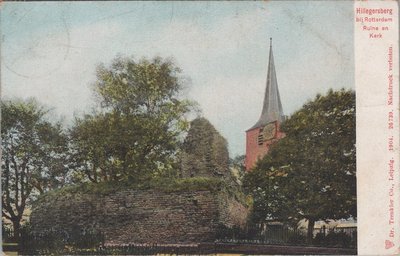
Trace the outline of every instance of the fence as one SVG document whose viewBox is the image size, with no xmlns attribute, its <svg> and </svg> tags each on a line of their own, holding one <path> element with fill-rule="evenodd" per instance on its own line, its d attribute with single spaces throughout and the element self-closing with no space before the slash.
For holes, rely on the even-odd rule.
<svg viewBox="0 0 400 256">
<path fill-rule="evenodd" d="M 62 255 L 66 254 L 71 255 L 154 255 L 159 254 L 182 255 L 194 254 L 199 255 L 204 255 L 224 253 L 231 254 L 243 254 L 262 255 L 266 254 L 279 255 L 314 255 L 318 254 L 327 255 L 353 255 L 357 254 L 357 249 L 333 248 L 301 246 L 276 245 L 254 244 L 226 243 L 201 243 L 194 245 L 164 245 L 156 244 L 134 245 L 127 245 L 111 246 L 88 249 L 67 249 L 56 251 L 23 251 L 22 254 L 50 254 L 58 254 Z"/>
<path fill-rule="evenodd" d="M 353 232 L 351 236 L 342 230 L 328 231 L 318 233 L 315 237 L 312 244 L 306 244 L 306 237 L 305 230 L 283 225 L 272 225 L 268 226 L 254 226 L 244 231 L 236 227 L 221 229 L 217 235 L 217 239 L 212 243 L 185 244 L 175 245 L 145 244 L 133 244 L 125 245 L 105 246 L 103 234 L 96 232 L 84 232 L 78 228 L 71 233 L 51 231 L 40 234 L 35 234 L 29 233 L 28 227 L 21 232 L 21 240 L 19 246 L 20 253 L 29 255 L 36 254 L 54 254 L 85 255 L 111 255 L 142 254 L 155 254 L 159 253 L 176 254 L 195 254 L 232 253 L 236 252 L 245 253 L 251 252 L 264 254 L 281 250 L 288 253 L 281 254 L 293 254 L 294 250 L 305 250 L 311 246 L 319 246 L 304 254 L 312 254 L 311 251 L 319 252 L 327 254 L 336 250 L 340 254 L 353 254 L 356 250 L 356 232 Z"/>
<path fill-rule="evenodd" d="M 357 244 L 357 227 L 345 228 L 341 228 L 318 230 L 313 239 L 312 244 L 307 244 L 306 231 L 305 229 L 301 229 L 294 227 L 281 224 L 276 224 L 274 225 L 259 225 L 248 227 L 246 231 L 232 229 L 225 231 L 222 236 L 219 236 L 216 242 L 233 243 L 259 244 L 274 245 L 296 245 L 305 246 L 309 245 L 348 248 L 356 248 Z"/>
<path fill-rule="evenodd" d="M 328 229 L 323 226 L 315 236 L 314 239 L 313 244 L 321 246 L 330 246 L 350 248 L 357 248 L 357 227 L 337 227 Z"/>
<path fill-rule="evenodd" d="M 284 226 L 267 226 L 265 230 L 262 232 L 263 234 L 264 241 L 270 244 L 305 244 L 306 242 L 306 237 L 304 231 L 296 228 Z"/>
</svg>

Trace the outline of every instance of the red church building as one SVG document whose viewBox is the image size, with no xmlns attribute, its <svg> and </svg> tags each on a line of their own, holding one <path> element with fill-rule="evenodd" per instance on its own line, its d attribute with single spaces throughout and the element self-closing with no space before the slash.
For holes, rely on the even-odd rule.
<svg viewBox="0 0 400 256">
<path fill-rule="evenodd" d="M 251 128 L 246 131 L 246 154 L 245 165 L 247 171 L 251 170 L 255 165 L 258 159 L 260 159 L 267 154 L 271 144 L 284 137 L 284 133 L 280 131 L 280 126 L 285 118 L 283 111 L 279 93 L 272 49 L 272 38 L 270 44 L 269 60 L 267 78 L 266 87 L 262 111 L 259 120 Z"/>
</svg>

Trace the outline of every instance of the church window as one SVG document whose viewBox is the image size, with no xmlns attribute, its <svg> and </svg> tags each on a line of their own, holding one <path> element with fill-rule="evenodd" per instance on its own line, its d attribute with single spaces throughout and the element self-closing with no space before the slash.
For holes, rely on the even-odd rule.
<svg viewBox="0 0 400 256">
<path fill-rule="evenodd" d="M 263 128 L 261 128 L 259 132 L 258 138 L 257 139 L 258 145 L 261 145 L 259 146 L 263 145 L 264 139 L 263 132 Z"/>
</svg>

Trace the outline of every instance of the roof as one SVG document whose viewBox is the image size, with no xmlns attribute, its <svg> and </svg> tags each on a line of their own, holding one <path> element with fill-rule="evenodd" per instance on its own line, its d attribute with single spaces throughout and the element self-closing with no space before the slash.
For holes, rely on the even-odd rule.
<svg viewBox="0 0 400 256">
<path fill-rule="evenodd" d="M 269 57 L 268 69 L 265 94 L 262 111 L 261 115 L 259 119 L 256 124 L 252 126 L 249 130 L 256 128 L 261 127 L 271 122 L 277 121 L 281 122 L 284 120 L 284 116 L 281 102 L 279 93 L 277 80 L 274 62 L 272 47 L 272 37 L 271 39 Z"/>
</svg>

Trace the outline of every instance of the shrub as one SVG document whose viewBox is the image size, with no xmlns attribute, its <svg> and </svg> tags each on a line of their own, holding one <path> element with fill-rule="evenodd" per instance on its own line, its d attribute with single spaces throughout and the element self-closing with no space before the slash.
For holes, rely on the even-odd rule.
<svg viewBox="0 0 400 256">
<path fill-rule="evenodd" d="M 341 232 L 337 232 L 331 231 L 326 236 L 322 233 L 318 233 L 313 240 L 314 245 L 330 247 L 354 248 L 356 248 L 357 242 L 357 237 L 356 233 L 353 233 L 353 235 L 349 235 L 342 231 Z"/>
<path fill-rule="evenodd" d="M 49 230 L 41 233 L 32 233 L 29 224 L 22 229 L 20 247 L 20 253 L 27 254 L 72 254 L 77 250 L 82 249 L 90 249 L 95 250 L 104 244 L 104 236 L 99 232 L 92 230 L 82 230 L 76 226 L 70 232 Z"/>
</svg>

